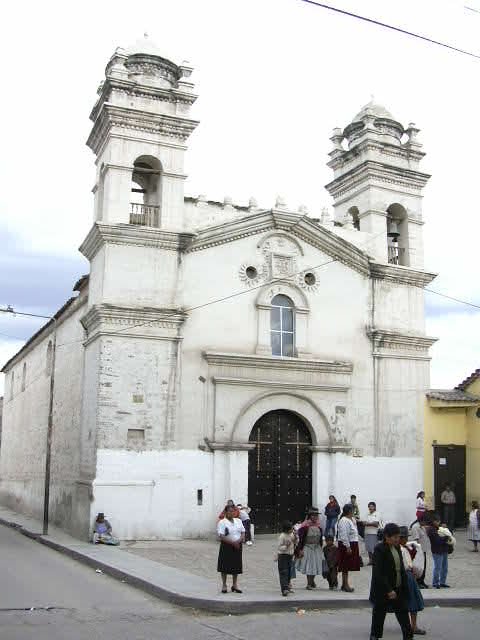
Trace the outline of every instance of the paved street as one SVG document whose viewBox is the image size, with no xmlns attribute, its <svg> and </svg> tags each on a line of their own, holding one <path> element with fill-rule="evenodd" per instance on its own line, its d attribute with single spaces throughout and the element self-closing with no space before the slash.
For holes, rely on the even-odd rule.
<svg viewBox="0 0 480 640">
<path fill-rule="evenodd" d="M 242 616 L 215 616 L 177 608 L 154 598 L 80 564 L 23 536 L 14 530 L 0 526 L 0 639 L 5 640 L 164 640 L 257 640 L 322 639 L 349 640 L 368 637 L 369 610 L 353 610 L 310 612 L 300 615 L 286 602 L 286 613 Z M 477 640 L 480 621 L 480 610 L 432 608 L 422 615 L 422 623 L 429 629 L 429 636 L 441 640 Z M 399 638 L 393 619 L 387 622 L 384 640 Z M 48 612 L 37 607 L 53 607 Z"/>
</svg>

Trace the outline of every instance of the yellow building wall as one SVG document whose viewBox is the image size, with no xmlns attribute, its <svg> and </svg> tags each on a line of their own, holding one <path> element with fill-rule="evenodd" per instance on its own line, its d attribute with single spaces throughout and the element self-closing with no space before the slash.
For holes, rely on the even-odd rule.
<svg viewBox="0 0 480 640">
<path fill-rule="evenodd" d="M 465 408 L 446 407 L 438 408 L 430 406 L 428 399 L 426 399 L 425 408 L 424 431 L 424 489 L 427 503 L 431 508 L 435 508 L 434 499 L 434 459 L 433 444 L 446 445 L 450 444 L 461 445 L 467 445 L 467 435 L 466 412 Z M 468 450 L 467 452 L 467 497 L 468 495 Z"/>
<path fill-rule="evenodd" d="M 467 510 L 470 510 L 470 504 L 472 500 L 480 500 L 480 418 L 476 417 L 477 408 L 472 408 L 467 411 L 466 423 L 467 427 L 467 448 L 466 452 L 467 462 Z M 474 381 L 468 388 L 468 392 L 474 395 L 480 396 L 480 379 Z"/>
</svg>

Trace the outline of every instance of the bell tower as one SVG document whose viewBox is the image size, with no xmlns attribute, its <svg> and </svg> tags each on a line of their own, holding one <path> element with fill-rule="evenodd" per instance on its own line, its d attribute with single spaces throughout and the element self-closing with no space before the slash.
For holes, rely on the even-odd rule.
<svg viewBox="0 0 480 640">
<path fill-rule="evenodd" d="M 184 158 L 187 140 L 198 123 L 189 117 L 190 108 L 196 99 L 190 79 L 192 68 L 186 63 L 178 65 L 167 59 L 146 36 L 129 49 L 117 48 L 107 65 L 104 79 L 98 90 L 99 96 L 90 116 L 94 124 L 87 143 L 96 156 L 96 183 L 94 187 L 95 204 L 94 211 L 95 221 L 106 224 L 128 224 L 180 231 L 184 224 Z"/>
<path fill-rule="evenodd" d="M 374 238 L 367 249 L 380 262 L 423 269 L 422 210 L 422 191 L 430 176 L 419 170 L 419 165 L 425 154 L 417 137 L 419 130 L 412 122 L 406 129 L 384 107 L 371 101 L 361 110 L 344 130 L 335 128 L 331 139 L 334 146 L 328 164 L 334 171 L 334 180 L 325 186 L 334 200 L 335 222 L 341 225 L 353 222 L 354 228 L 372 234 Z"/>
</svg>

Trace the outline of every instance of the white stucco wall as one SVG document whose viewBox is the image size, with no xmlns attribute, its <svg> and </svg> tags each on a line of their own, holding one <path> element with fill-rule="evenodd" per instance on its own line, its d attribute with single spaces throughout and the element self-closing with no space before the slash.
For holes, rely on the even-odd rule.
<svg viewBox="0 0 480 640">
<path fill-rule="evenodd" d="M 46 444 L 50 380 L 46 367 L 47 346 L 52 337 L 51 329 L 41 336 L 16 359 L 7 372 L 8 385 L 4 408 L 3 440 L 0 456 L 0 498 L 3 503 L 19 511 L 41 518 L 43 513 Z M 58 322 L 53 417 L 50 499 L 50 521 L 71 531 L 75 530 L 77 481 L 79 473 L 81 401 L 83 389 L 83 329 L 79 321 L 84 309 L 84 297 L 74 301 Z M 10 384 L 12 371 L 16 373 L 13 400 L 10 393 Z M 26 382 L 24 392 L 21 383 L 24 362 L 26 365 Z"/>
</svg>

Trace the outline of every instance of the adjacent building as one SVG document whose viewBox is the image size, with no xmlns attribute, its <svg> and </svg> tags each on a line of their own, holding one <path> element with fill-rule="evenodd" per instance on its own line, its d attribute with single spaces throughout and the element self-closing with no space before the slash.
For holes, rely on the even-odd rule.
<svg viewBox="0 0 480 640">
<path fill-rule="evenodd" d="M 105 512 L 120 538 L 195 537 L 209 534 L 227 498 L 251 504 L 258 532 L 275 532 L 281 520 L 302 518 L 309 504 L 323 505 L 331 492 L 342 502 L 355 491 L 364 510 L 368 501 L 375 499 L 385 517 L 407 522 L 413 518 L 416 493 L 423 483 L 424 398 L 429 386 L 429 348 L 434 340 L 425 335 L 423 288 L 435 277 L 424 269 L 422 195 L 429 176 L 419 168 L 424 155 L 415 124 L 405 127 L 382 106 L 370 102 L 342 129 L 334 129 L 328 163 L 334 175 L 326 188 L 333 199 L 333 216 L 325 209 L 319 218 L 287 206 L 280 197 L 272 208 L 261 208 L 253 198 L 244 205 L 184 195 L 184 159 L 190 135 L 198 125 L 189 112 L 196 98 L 189 65 L 168 61 L 148 40 L 126 50 L 118 49 L 109 61 L 91 116 L 93 126 L 87 143 L 96 158 L 94 224 L 79 249 L 90 262 L 90 273 L 75 285 L 75 296 L 4 367 L 6 378 L 3 443 L 0 461 L 0 499 L 19 510 L 39 515 L 43 507 L 44 467 L 50 382 L 54 371 L 51 496 L 50 509 L 53 522 L 84 538 L 97 511 Z"/>
<path fill-rule="evenodd" d="M 424 484 L 427 500 L 434 508 L 441 510 L 441 494 L 448 483 L 456 493 L 456 518 L 458 526 L 464 524 L 472 500 L 480 500 L 480 369 L 478 369 L 452 390 L 430 390 L 426 396 L 424 440 Z"/>
</svg>

